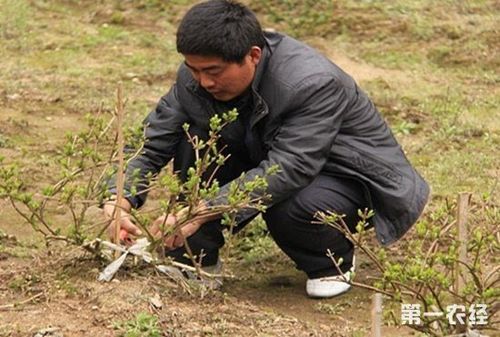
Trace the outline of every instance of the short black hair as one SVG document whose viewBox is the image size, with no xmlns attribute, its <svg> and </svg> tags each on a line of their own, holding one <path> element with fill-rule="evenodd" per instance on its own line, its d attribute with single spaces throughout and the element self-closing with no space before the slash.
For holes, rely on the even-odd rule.
<svg viewBox="0 0 500 337">
<path fill-rule="evenodd" d="M 224 61 L 241 63 L 246 55 L 250 50 L 252 46 L 264 47 L 265 41 L 261 26 L 254 13 L 247 7 L 239 3 L 228 0 L 210 0 L 198 4 L 192 7 L 184 16 L 177 30 L 177 51 L 185 55 L 191 55 L 212 56 L 221 57 Z"/>
</svg>

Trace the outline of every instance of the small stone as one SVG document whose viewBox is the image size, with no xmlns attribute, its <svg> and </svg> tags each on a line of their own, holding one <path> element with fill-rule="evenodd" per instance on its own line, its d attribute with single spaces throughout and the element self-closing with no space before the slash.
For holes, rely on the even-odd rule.
<svg viewBox="0 0 500 337">
<path fill-rule="evenodd" d="M 161 309 L 163 305 L 163 304 L 159 295 L 160 294 L 155 294 L 154 296 L 149 299 L 150 304 L 156 309 Z"/>
<path fill-rule="evenodd" d="M 34 336 L 35 337 L 63 337 L 63 336 L 62 332 L 58 331 L 61 329 L 57 327 L 51 327 L 53 328 L 49 328 L 43 329 L 37 332 Z"/>
<path fill-rule="evenodd" d="M 209 335 L 213 335 L 214 331 L 215 332 L 213 328 L 209 326 L 206 326 L 202 328 L 202 332 L 205 334 Z"/>
<path fill-rule="evenodd" d="M 5 96 L 10 100 L 17 100 L 21 98 L 21 95 L 17 93 L 13 93 L 15 94 Z"/>
</svg>

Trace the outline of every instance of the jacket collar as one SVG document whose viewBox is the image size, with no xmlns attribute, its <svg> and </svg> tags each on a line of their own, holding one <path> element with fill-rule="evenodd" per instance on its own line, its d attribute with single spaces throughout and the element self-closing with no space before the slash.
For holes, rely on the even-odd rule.
<svg viewBox="0 0 500 337">
<path fill-rule="evenodd" d="M 255 74 L 251 86 L 254 91 L 258 91 L 262 77 L 267 66 L 271 53 L 267 44 L 266 42 L 266 44 L 262 50 L 262 54 L 261 59 L 256 68 Z"/>
</svg>

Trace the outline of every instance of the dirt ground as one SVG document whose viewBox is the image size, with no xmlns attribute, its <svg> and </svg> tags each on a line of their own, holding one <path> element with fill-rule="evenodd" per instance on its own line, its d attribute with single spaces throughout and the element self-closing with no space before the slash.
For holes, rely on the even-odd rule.
<svg viewBox="0 0 500 337">
<path fill-rule="evenodd" d="M 121 336 L 120 322 L 133 320 L 138 312 L 150 312 L 157 315 L 164 336 L 363 336 L 368 334 L 370 325 L 371 294 L 366 290 L 354 289 L 342 297 L 325 300 L 308 299 L 304 291 L 305 277 L 278 255 L 278 269 L 237 276 L 226 281 L 221 291 L 189 294 L 168 278 L 147 267 L 122 270 L 111 283 L 101 283 L 96 280 L 104 265 L 78 251 L 58 248 L 49 256 L 26 246 L 26 257 L 20 258 L 2 254 L 0 263 L 1 277 L 0 300 L 1 336 L 31 336 L 48 329 L 57 329 L 51 336 Z M 392 327 L 383 327 L 384 336 L 411 336 L 412 332 L 407 329 Z M 160 298 L 161 308 L 153 306 L 152 301 L 154 297 Z M 18 244 L 12 239 L 11 246 Z"/>
<path fill-rule="evenodd" d="M 306 277 L 274 246 L 266 262 L 249 264 L 237 259 L 226 261 L 235 278 L 226 280 L 222 291 L 188 294 L 170 280 L 149 268 L 124 268 L 111 283 L 99 283 L 96 278 L 105 265 L 79 249 L 57 245 L 47 248 L 10 206 L 6 200 L 0 200 L 0 279 L 0 337 L 35 336 L 123 336 L 128 322 L 134 321 L 142 311 L 156 316 L 164 336 L 261 336 L 358 337 L 370 335 L 372 293 L 356 287 L 342 297 L 325 300 L 309 299 L 304 292 Z M 122 2 L 103 1 L 99 6 L 91 2 L 59 1 L 0 1 L 3 5 L 12 7 L 2 18 L 4 25 L 0 65 L 3 69 L 0 86 L 0 154 L 9 162 L 20 161 L 24 172 L 33 182 L 50 181 L 54 168 L 49 162 L 68 131 L 75 132 L 83 126 L 83 113 L 96 111 L 101 104 L 112 110 L 114 90 L 118 81 L 123 81 L 128 97 L 128 121 L 138 121 L 172 83 L 179 57 L 174 50 L 172 38 L 176 21 L 188 2 L 173 1 L 169 10 L 160 13 L 153 10 L 155 1 Z M 403 88 L 411 85 L 415 72 L 411 69 L 390 69 L 350 56 L 351 52 L 324 38 L 314 37 L 307 40 L 334 60 L 359 82 L 371 84 L 382 82 L 390 88 Z M 427 137 L 411 136 L 400 138 L 406 148 L 418 152 L 428 144 Z M 382 335 L 389 337 L 417 336 L 416 332 L 401 326 L 384 326 Z M 364 280 L 372 275 L 373 268 L 360 256 L 358 262 L 358 279 Z M 440 83 L 446 79 L 427 71 L 419 81 L 429 83 Z M 485 159 L 488 164 L 485 181 L 498 176 L 498 167 Z M 435 168 L 426 165 L 430 150 L 417 162 L 425 173 Z M 486 113 L 478 117 L 484 125 L 495 125 L 494 116 Z M 494 87 L 495 80 L 478 83 L 485 91 L 498 92 Z M 69 219 L 69 214 L 60 214 L 63 223 Z M 152 298 L 160 299 L 161 306 L 152 304 Z M 437 183 L 435 188 L 439 194 L 443 193 Z M 423 122 L 429 122 L 430 118 L 424 115 Z M 386 98 L 380 95 L 379 100 L 384 103 Z"/>
</svg>

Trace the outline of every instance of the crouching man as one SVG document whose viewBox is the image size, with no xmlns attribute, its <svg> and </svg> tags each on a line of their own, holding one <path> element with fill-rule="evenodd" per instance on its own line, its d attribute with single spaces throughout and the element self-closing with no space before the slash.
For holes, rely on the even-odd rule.
<svg viewBox="0 0 500 337">
<path fill-rule="evenodd" d="M 207 139 L 209 117 L 237 108 L 239 118 L 222 129 L 220 140 L 230 158 L 215 175 L 222 187 L 218 198 L 200 203 L 200 209 L 224 203 L 229 183 L 245 171 L 247 177 L 264 176 L 269 166 L 278 165 L 279 172 L 267 178 L 269 198 L 266 202 L 267 210 L 262 215 L 274 240 L 308 277 L 306 292 L 311 297 L 330 297 L 346 292 L 350 286 L 344 280 L 350 279 L 354 264 L 354 247 L 344 235 L 332 227 L 312 223 L 316 211 L 331 211 L 345 215 L 344 220 L 352 231 L 358 220 L 357 209 L 373 209 L 375 214 L 371 221 L 379 242 L 384 245 L 391 244 L 404 235 L 421 214 L 429 194 L 429 187 L 411 165 L 375 106 L 349 75 L 314 49 L 284 34 L 263 31 L 253 12 L 239 3 L 223 0 L 212 0 L 195 5 L 186 13 L 177 31 L 177 50 L 185 58 L 178 71 L 175 83 L 145 120 L 146 143 L 142 152 L 130 162 L 127 172 L 128 177 L 138 168 L 142 178 L 149 173 L 156 174 L 172 159 L 180 178 L 186 179 L 186 172 L 194 163 L 194 153 L 182 128 L 186 122 L 190 125 L 190 133 Z M 181 230 L 194 254 L 204 253 L 203 266 L 217 265 L 219 248 L 224 244 L 219 214 L 208 217 L 195 217 Z M 183 242 L 174 236 L 166 240 L 168 255 L 187 264 Z M 143 185 L 136 196 L 127 194 L 122 206 L 127 210 L 142 206 L 146 197 Z M 257 215 L 257 210 L 245 209 L 237 216 L 240 228 Z M 138 229 L 126 215 L 120 224 L 123 229 L 134 235 L 140 234 Z M 326 254 L 328 248 L 341 262 L 339 271 Z M 109 201 L 104 208 L 106 214 L 111 217 L 114 201 Z M 166 215 L 168 224 L 175 224 L 175 215 Z"/>
</svg>

